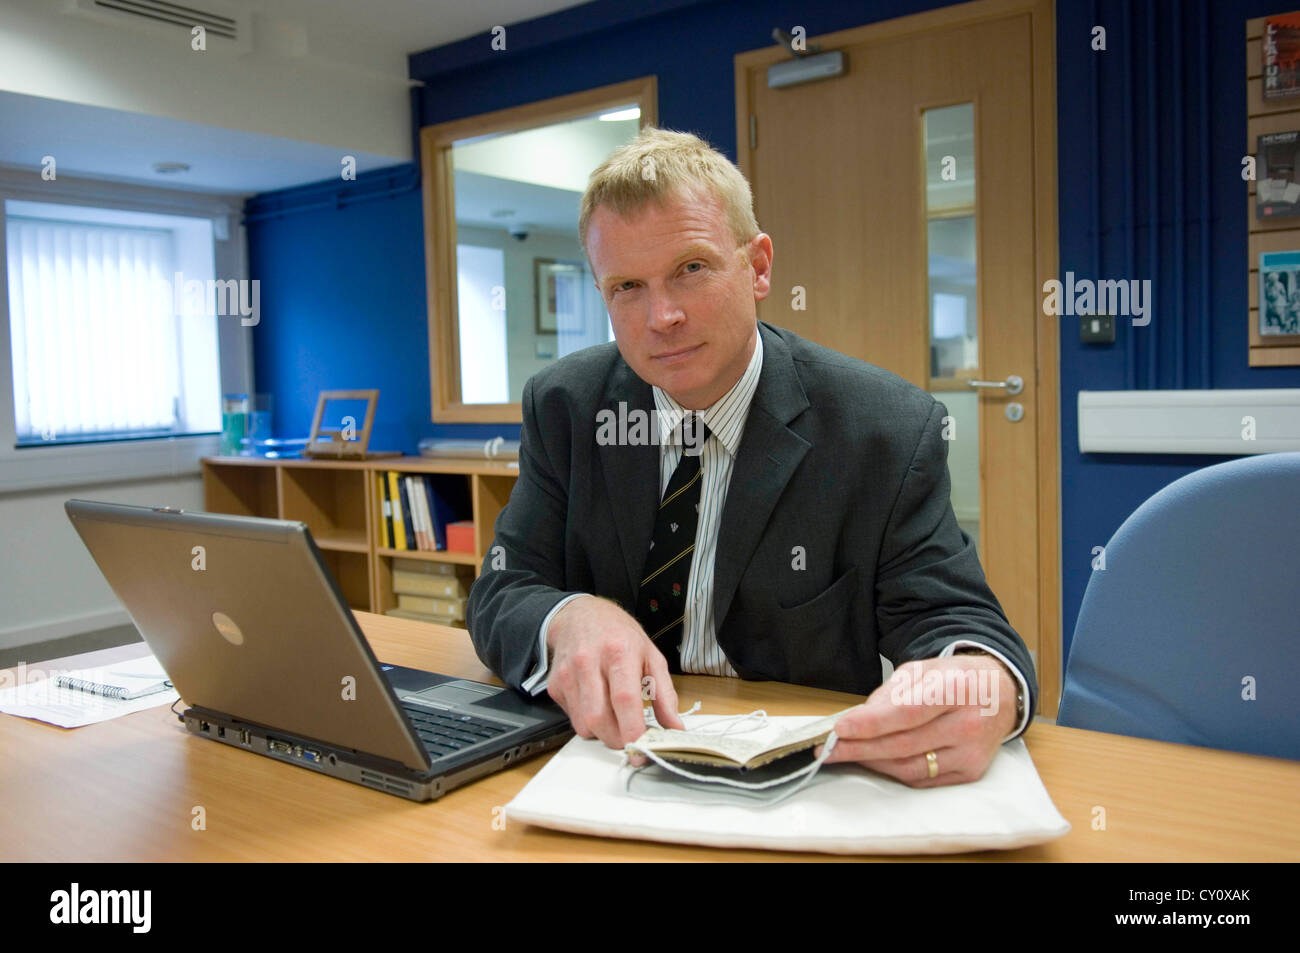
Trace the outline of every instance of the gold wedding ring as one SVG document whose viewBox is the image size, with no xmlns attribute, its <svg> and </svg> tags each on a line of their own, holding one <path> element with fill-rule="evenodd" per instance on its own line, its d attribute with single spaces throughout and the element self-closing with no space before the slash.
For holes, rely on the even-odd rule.
<svg viewBox="0 0 1300 953">
<path fill-rule="evenodd" d="M 938 775 L 938 767 L 937 756 L 934 751 L 929 751 L 925 753 L 928 769 L 928 777 L 932 779 Z"/>
</svg>

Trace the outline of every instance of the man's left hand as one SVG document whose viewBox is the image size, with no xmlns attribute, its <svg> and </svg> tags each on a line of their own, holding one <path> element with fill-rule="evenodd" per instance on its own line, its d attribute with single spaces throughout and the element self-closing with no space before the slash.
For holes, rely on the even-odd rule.
<svg viewBox="0 0 1300 953">
<path fill-rule="evenodd" d="M 826 763 L 853 761 L 919 789 L 974 781 L 982 777 L 1005 737 L 1015 729 L 1018 685 L 1005 666 L 992 655 L 974 654 L 906 662 L 862 704 L 849 711 L 833 726 L 838 739 Z M 937 773 L 932 777 L 927 752 L 933 752 Z"/>
</svg>

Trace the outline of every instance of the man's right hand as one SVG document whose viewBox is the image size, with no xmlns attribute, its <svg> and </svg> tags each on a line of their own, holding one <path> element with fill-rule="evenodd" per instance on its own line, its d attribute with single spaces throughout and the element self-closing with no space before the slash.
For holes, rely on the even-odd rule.
<svg viewBox="0 0 1300 953">
<path fill-rule="evenodd" d="M 572 599 L 551 619 L 546 640 L 554 655 L 548 666 L 547 683 L 549 695 L 566 711 L 576 733 L 583 738 L 597 737 L 610 748 L 619 750 L 642 735 L 646 728 L 643 711 L 644 702 L 650 700 L 660 724 L 667 728 L 684 728 L 677 711 L 678 700 L 664 656 L 653 644 L 636 619 L 612 601 L 594 595 Z"/>
</svg>

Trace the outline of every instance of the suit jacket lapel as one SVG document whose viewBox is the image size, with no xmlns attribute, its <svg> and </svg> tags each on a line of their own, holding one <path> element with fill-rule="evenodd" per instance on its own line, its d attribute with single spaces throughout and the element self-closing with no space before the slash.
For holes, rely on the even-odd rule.
<svg viewBox="0 0 1300 953">
<path fill-rule="evenodd" d="M 776 503 L 811 444 L 786 426 L 810 406 L 799 380 L 788 348 L 781 338 L 760 321 L 759 327 L 764 346 L 763 367 L 745 424 L 724 505 L 718 538 L 713 593 L 715 627 L 720 631 L 744 571 L 752 557 Z"/>
<path fill-rule="evenodd" d="M 629 602 L 624 607 L 631 613 L 635 608 L 635 599 L 653 531 L 659 498 L 660 463 L 658 446 L 649 430 L 655 408 L 650 385 L 639 378 L 620 357 L 610 377 L 603 399 L 602 408 L 611 411 L 617 424 L 639 409 L 647 415 L 647 442 L 632 445 L 617 443 L 598 445 L 598 453 L 604 475 L 607 499 L 611 508 L 627 573 Z"/>
</svg>

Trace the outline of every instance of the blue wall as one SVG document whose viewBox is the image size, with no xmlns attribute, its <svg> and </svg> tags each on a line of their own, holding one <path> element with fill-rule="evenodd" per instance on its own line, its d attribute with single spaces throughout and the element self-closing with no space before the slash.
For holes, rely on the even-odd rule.
<svg viewBox="0 0 1300 953">
<path fill-rule="evenodd" d="M 421 197 L 418 169 L 409 165 L 360 175 L 351 183 L 335 181 L 257 196 L 246 204 L 251 278 L 260 279 L 261 319 L 254 332 L 254 371 L 256 391 L 273 394 L 273 429 L 278 437 L 306 437 L 320 390 L 378 388 L 381 392 L 370 443 L 372 449 L 398 449 L 414 453 L 419 439 L 428 436 L 490 436 L 504 432 L 517 439 L 519 428 L 432 425 Z"/>
<path fill-rule="evenodd" d="M 1246 140 L 1244 20 L 1282 9 L 1261 0 L 1059 0 L 1057 7 L 1060 269 L 1081 277 L 1152 278 L 1155 304 L 1151 326 L 1135 329 L 1122 320 L 1114 346 L 1082 346 L 1072 323 L 1062 329 L 1061 362 L 1063 613 L 1067 649 L 1088 577 L 1091 554 L 1143 500 L 1178 477 L 1227 457 L 1079 454 L 1075 396 L 1082 389 L 1299 387 L 1300 368 L 1250 369 L 1246 365 L 1247 237 L 1240 162 Z M 344 205 L 249 221 L 252 276 L 263 280 L 263 319 L 255 336 L 257 388 L 276 394 L 278 433 L 305 434 L 317 391 L 324 387 L 379 386 L 383 389 L 374 444 L 412 450 L 419 437 L 434 434 L 517 436 L 518 427 L 437 427 L 429 422 L 429 379 L 419 192 L 353 201 L 414 179 L 404 167 L 341 184 L 259 196 L 248 208 L 256 216 L 306 202 Z M 772 26 L 804 25 L 811 36 L 942 6 L 926 0 L 879 2 L 742 3 L 656 0 L 635 4 L 600 1 L 506 28 L 507 51 L 491 51 L 489 33 L 410 57 L 411 76 L 427 83 L 415 98 L 413 128 L 651 74 L 658 75 L 660 124 L 696 132 L 735 158 L 733 55 L 769 44 Z M 1092 27 L 1107 27 L 1107 51 L 1090 49 Z"/>
</svg>

